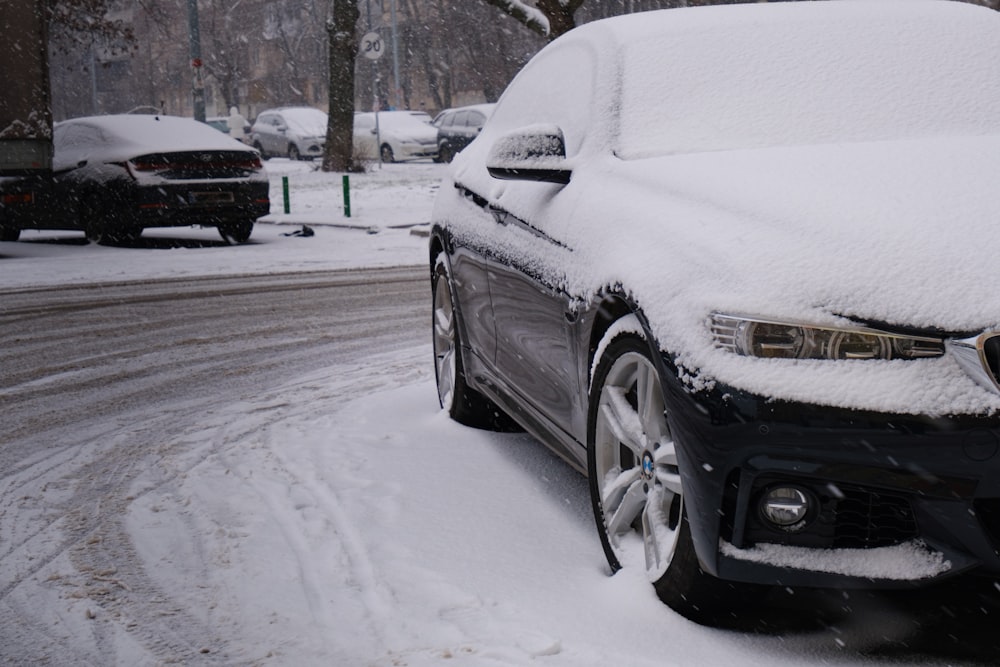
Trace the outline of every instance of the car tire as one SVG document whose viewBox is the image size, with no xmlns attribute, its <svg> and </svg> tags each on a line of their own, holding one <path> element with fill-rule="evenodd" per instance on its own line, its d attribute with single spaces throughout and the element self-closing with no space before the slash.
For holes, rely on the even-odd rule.
<svg viewBox="0 0 1000 667">
<path fill-rule="evenodd" d="M 694 622 L 721 625 L 744 600 L 755 599 L 758 588 L 722 581 L 706 573 L 698 563 L 684 502 L 683 484 L 669 424 L 659 373 L 651 358 L 649 343 L 637 334 L 618 331 L 604 337 L 597 350 L 603 350 L 592 380 L 588 421 L 588 472 L 592 505 L 602 546 L 613 573 L 625 567 L 643 568 L 661 600 L 676 611 Z"/>
<path fill-rule="evenodd" d="M 262 159 L 266 159 L 268 157 L 259 141 L 254 141 L 252 146 L 260 155 Z"/>
<path fill-rule="evenodd" d="M 518 429 L 506 414 L 490 400 L 467 385 L 461 353 L 462 345 L 450 276 L 443 255 L 439 255 L 433 265 L 432 284 L 432 336 L 438 394 L 441 408 L 447 411 L 453 420 L 470 427 L 501 431 L 513 431 Z"/>
<path fill-rule="evenodd" d="M 78 223 L 80 227 L 84 232 L 87 240 L 93 243 L 106 243 L 111 241 L 108 221 L 102 210 L 103 206 L 101 200 L 93 194 L 83 198 L 80 203 Z"/>
<path fill-rule="evenodd" d="M 117 204 L 113 202 L 106 202 L 96 195 L 91 195 L 84 198 L 80 205 L 79 216 L 79 224 L 90 242 L 107 245 L 112 245 L 132 243 L 139 239 L 142 233 L 142 228 L 129 225 L 120 220 L 120 214 L 116 215 L 111 212 Z"/>
<path fill-rule="evenodd" d="M 445 143 L 440 146 L 439 151 L 438 157 L 438 161 L 444 163 L 450 163 L 454 158 L 455 153 L 449 144 Z"/>
<path fill-rule="evenodd" d="M 380 149 L 380 153 L 382 162 L 387 163 L 391 163 L 395 162 L 394 154 L 392 149 L 389 144 L 383 144 Z"/>
<path fill-rule="evenodd" d="M 300 152 L 298 148 L 294 143 L 290 143 L 288 150 L 288 159 L 294 161 L 298 161 L 302 159 Z"/>
<path fill-rule="evenodd" d="M 254 221 L 250 220 L 248 221 L 239 221 L 219 224 L 217 228 L 221 237 L 230 245 L 244 243 L 248 241 L 252 233 L 254 225 Z"/>
<path fill-rule="evenodd" d="M 17 227 L 0 227 L 0 242 L 14 242 L 19 239 L 21 230 Z"/>
</svg>

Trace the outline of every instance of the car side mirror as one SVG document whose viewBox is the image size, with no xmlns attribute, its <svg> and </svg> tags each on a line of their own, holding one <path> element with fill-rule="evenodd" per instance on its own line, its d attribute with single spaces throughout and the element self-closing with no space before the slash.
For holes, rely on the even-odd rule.
<svg viewBox="0 0 1000 667">
<path fill-rule="evenodd" d="M 514 180 L 544 182 L 563 184 L 569 183 L 573 171 L 567 166 L 565 143 L 560 127 L 547 125 L 537 125 L 518 129 L 499 138 L 490 149 L 486 163 L 488 171 L 492 177 L 502 180 Z"/>
</svg>

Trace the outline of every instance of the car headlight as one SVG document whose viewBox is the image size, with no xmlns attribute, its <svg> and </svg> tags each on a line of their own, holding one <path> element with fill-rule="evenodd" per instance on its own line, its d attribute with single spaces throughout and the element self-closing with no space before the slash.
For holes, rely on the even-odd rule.
<svg viewBox="0 0 1000 667">
<path fill-rule="evenodd" d="M 719 347 L 743 356 L 788 359 L 914 359 L 936 357 L 944 354 L 944 340 L 939 338 L 906 335 L 866 328 L 843 328 L 815 326 L 798 323 L 734 316 L 716 313 L 711 316 L 711 332 Z"/>
</svg>

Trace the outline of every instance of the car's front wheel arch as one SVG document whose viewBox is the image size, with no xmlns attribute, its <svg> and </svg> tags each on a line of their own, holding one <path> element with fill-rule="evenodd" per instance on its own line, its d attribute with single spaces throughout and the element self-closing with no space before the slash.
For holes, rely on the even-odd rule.
<svg viewBox="0 0 1000 667">
<path fill-rule="evenodd" d="M 659 597 L 676 611 L 696 622 L 711 624 L 723 623 L 729 612 L 756 598 L 757 587 L 727 582 L 714 577 L 716 550 L 711 544 L 706 551 L 704 522 L 716 516 L 692 492 L 699 490 L 697 464 L 682 437 L 687 429 L 678 428 L 678 407 L 688 404 L 676 394 L 683 391 L 669 355 L 660 349 L 641 313 L 631 312 L 608 325 L 593 351 L 587 426 L 587 464 L 592 506 L 601 542 L 612 571 L 628 565 L 643 567 Z"/>
</svg>

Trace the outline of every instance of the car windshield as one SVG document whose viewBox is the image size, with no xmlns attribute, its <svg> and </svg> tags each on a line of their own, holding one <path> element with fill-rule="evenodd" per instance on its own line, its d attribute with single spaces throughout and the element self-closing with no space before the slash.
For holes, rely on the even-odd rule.
<svg viewBox="0 0 1000 667">
<path fill-rule="evenodd" d="M 627 44 L 619 65 L 622 70 L 618 156 L 625 158 L 761 147 L 885 140 L 970 133 L 983 135 L 1000 129 L 1000 119 L 993 104 L 1000 86 L 1000 61 L 994 56 L 998 37 L 994 26 L 980 23 L 976 14 L 948 15 L 943 22 L 933 11 L 917 12 L 901 22 L 898 14 L 875 15 L 867 24 L 855 19 L 850 3 L 832 3 L 822 12 L 790 13 L 786 22 L 761 23 L 748 30 L 745 20 L 725 22 L 738 14 L 716 15 L 713 11 L 680 14 L 670 35 L 645 33 L 637 21 L 634 32 L 617 36 Z M 676 67 L 678 62 L 697 63 L 697 67 Z"/>
<path fill-rule="evenodd" d="M 322 136 L 326 134 L 327 126 L 327 114 L 317 109 L 301 108 L 303 109 L 290 109 L 282 111 L 282 115 L 289 128 L 304 136 Z"/>
</svg>

